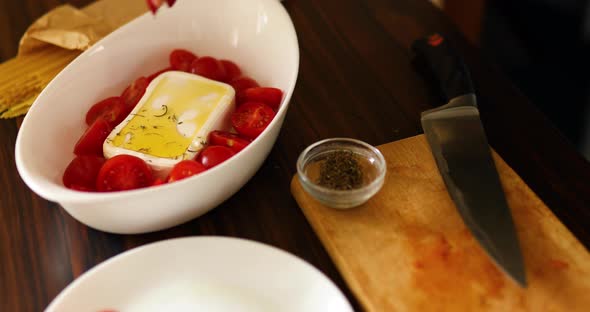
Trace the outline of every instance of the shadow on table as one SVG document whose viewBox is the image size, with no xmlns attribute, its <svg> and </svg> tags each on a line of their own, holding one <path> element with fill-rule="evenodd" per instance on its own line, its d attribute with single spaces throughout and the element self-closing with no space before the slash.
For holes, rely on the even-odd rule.
<svg viewBox="0 0 590 312">
<path fill-rule="evenodd" d="M 487 2 L 483 24 L 481 39 L 482 51 L 497 62 L 526 96 L 533 102 L 578 149 L 590 161 L 590 17 L 590 1 L 568 0 L 540 0 L 518 1 L 494 0 Z"/>
</svg>

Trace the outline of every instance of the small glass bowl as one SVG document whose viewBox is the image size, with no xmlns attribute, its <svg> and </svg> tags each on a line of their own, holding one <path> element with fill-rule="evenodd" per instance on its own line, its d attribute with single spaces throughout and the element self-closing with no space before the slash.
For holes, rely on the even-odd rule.
<svg viewBox="0 0 590 312">
<path fill-rule="evenodd" d="M 378 149 L 364 142 L 358 140 L 347 138 L 332 138 L 320 141 L 313 144 L 306 148 L 300 155 L 297 161 L 297 169 L 299 181 L 306 192 L 325 205 L 334 208 L 343 209 L 355 207 L 364 203 L 380 190 L 383 184 L 387 166 L 384 157 Z M 360 187 L 348 190 L 340 190 L 318 185 L 319 173 L 319 168 L 328 155 L 338 151 L 351 151 L 357 160 L 361 167 L 363 172 L 363 180 Z"/>
</svg>

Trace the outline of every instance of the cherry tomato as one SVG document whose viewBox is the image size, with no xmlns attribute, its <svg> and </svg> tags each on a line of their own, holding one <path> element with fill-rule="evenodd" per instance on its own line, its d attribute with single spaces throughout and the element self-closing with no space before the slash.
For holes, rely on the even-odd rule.
<svg viewBox="0 0 590 312">
<path fill-rule="evenodd" d="M 275 116 L 275 112 L 270 107 L 263 103 L 259 102 L 246 102 L 237 108 L 235 112 L 231 116 L 231 121 L 233 126 L 238 133 L 246 137 L 253 139 L 262 133 Z"/>
<path fill-rule="evenodd" d="M 152 172 L 148 165 L 141 159 L 137 157 L 129 155 L 117 155 L 107 160 L 99 171 L 96 183 L 96 189 L 101 192 L 110 191 L 118 191 L 135 189 L 150 186 L 153 181 Z"/>
<path fill-rule="evenodd" d="M 149 83 L 148 79 L 144 77 L 141 77 L 136 80 L 129 86 L 125 89 L 121 96 L 125 104 L 127 110 L 127 114 L 132 111 L 141 98 L 144 94 Z"/>
<path fill-rule="evenodd" d="M 172 169 L 170 173 L 168 178 L 168 182 L 172 182 L 180 180 L 202 172 L 206 170 L 205 166 L 197 161 L 191 160 L 183 160 L 175 165 Z"/>
<path fill-rule="evenodd" d="M 147 77 L 148 83 L 148 84 L 161 74 L 165 72 L 173 70 L 173 68 L 172 67 L 168 67 L 154 73 Z"/>
<path fill-rule="evenodd" d="M 228 147 L 237 153 L 246 147 L 250 142 L 248 139 L 243 138 L 236 134 L 224 131 L 212 131 L 209 135 L 209 144 L 214 145 L 224 146 Z"/>
<path fill-rule="evenodd" d="M 92 106 L 89 110 L 86 115 L 86 124 L 91 125 L 96 119 L 100 118 L 104 119 L 112 125 L 113 127 L 119 124 L 127 116 L 125 113 L 126 109 L 123 100 L 119 97 L 110 97 L 98 102 Z"/>
<path fill-rule="evenodd" d="M 65 170 L 62 180 L 65 187 L 76 190 L 83 191 L 95 191 L 96 187 L 96 180 L 98 173 L 105 161 L 103 157 L 92 155 L 81 155 L 83 156 L 78 156 L 72 160 Z"/>
<path fill-rule="evenodd" d="M 160 1 L 162 0 L 146 0 L 147 4 L 153 15 L 154 14 L 155 14 L 160 6 L 164 3 Z"/>
<path fill-rule="evenodd" d="M 225 70 L 222 64 L 216 59 L 212 57 L 206 56 L 194 60 L 191 66 L 191 72 L 210 79 L 218 81 L 224 81 L 226 76 Z"/>
<path fill-rule="evenodd" d="M 157 10 L 164 4 L 164 0 L 148 0 L 146 1 L 149 8 L 152 12 L 152 14 L 156 14 Z M 166 0 L 166 4 L 167 3 L 169 7 L 172 7 L 176 1 L 177 0 Z"/>
<path fill-rule="evenodd" d="M 151 185 L 152 186 L 157 186 L 162 185 L 166 183 L 166 181 L 160 178 L 155 178 Z"/>
<path fill-rule="evenodd" d="M 253 79 L 244 75 L 233 80 L 229 83 L 234 89 L 236 93 L 236 94 L 243 90 L 254 87 L 259 87 L 259 84 Z"/>
<path fill-rule="evenodd" d="M 171 69 L 187 72 L 190 72 L 192 62 L 197 59 L 197 56 L 191 52 L 183 49 L 176 49 L 171 52 L 169 59 Z"/>
<path fill-rule="evenodd" d="M 213 167 L 219 164 L 232 157 L 236 153 L 231 149 L 224 146 L 219 146 L 213 145 L 215 146 L 209 146 L 204 149 L 200 154 L 200 160 L 204 167 L 208 169 Z"/>
<path fill-rule="evenodd" d="M 224 68 L 225 72 L 225 82 L 229 82 L 241 76 L 241 70 L 238 65 L 233 62 L 229 60 L 220 60 L 221 63 Z"/>
<path fill-rule="evenodd" d="M 103 144 L 105 140 L 113 128 L 107 120 L 100 118 L 95 120 L 89 128 L 85 132 L 80 138 L 76 144 L 74 149 L 74 153 L 79 156 L 82 155 L 103 155 Z"/>
<path fill-rule="evenodd" d="M 239 105 L 246 102 L 261 102 L 266 104 L 276 111 L 279 107 L 282 99 L 283 93 L 280 89 L 275 88 L 261 87 L 255 87 L 240 91 L 236 97 L 236 103 Z"/>
</svg>

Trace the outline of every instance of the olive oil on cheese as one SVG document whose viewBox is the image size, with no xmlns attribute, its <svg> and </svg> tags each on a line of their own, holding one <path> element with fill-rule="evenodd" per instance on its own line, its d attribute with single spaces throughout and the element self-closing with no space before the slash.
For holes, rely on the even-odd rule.
<svg viewBox="0 0 590 312">
<path fill-rule="evenodd" d="M 170 75 L 162 77 L 139 109 L 134 110 L 134 114 L 127 124 L 113 137 L 112 144 L 115 146 L 161 158 L 181 158 L 195 140 L 205 141 L 208 133 L 199 133 L 201 129 L 221 102 L 227 92 L 226 88 L 214 82 L 203 80 L 189 80 Z"/>
</svg>

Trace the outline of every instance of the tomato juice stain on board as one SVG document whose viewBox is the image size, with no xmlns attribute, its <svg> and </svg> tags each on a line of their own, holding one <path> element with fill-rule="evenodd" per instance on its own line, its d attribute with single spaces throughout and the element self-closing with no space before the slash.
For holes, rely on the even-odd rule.
<svg viewBox="0 0 590 312">
<path fill-rule="evenodd" d="M 511 285 L 502 272 L 498 270 L 466 229 L 458 230 L 445 234 L 421 227 L 410 227 L 403 230 L 407 233 L 410 256 L 411 283 L 424 297 L 420 303 L 425 309 L 434 310 L 438 308 L 451 311 L 468 311 L 477 307 L 483 308 L 494 304 L 494 299 L 502 299 L 505 287 L 518 287 L 515 285 Z M 477 296 L 465 296 L 467 288 Z M 431 306 L 440 303 L 439 307 Z"/>
<path fill-rule="evenodd" d="M 558 270 L 568 269 L 569 267 L 569 263 L 562 260 L 556 259 L 551 259 L 550 262 L 551 267 L 552 267 Z"/>
</svg>

